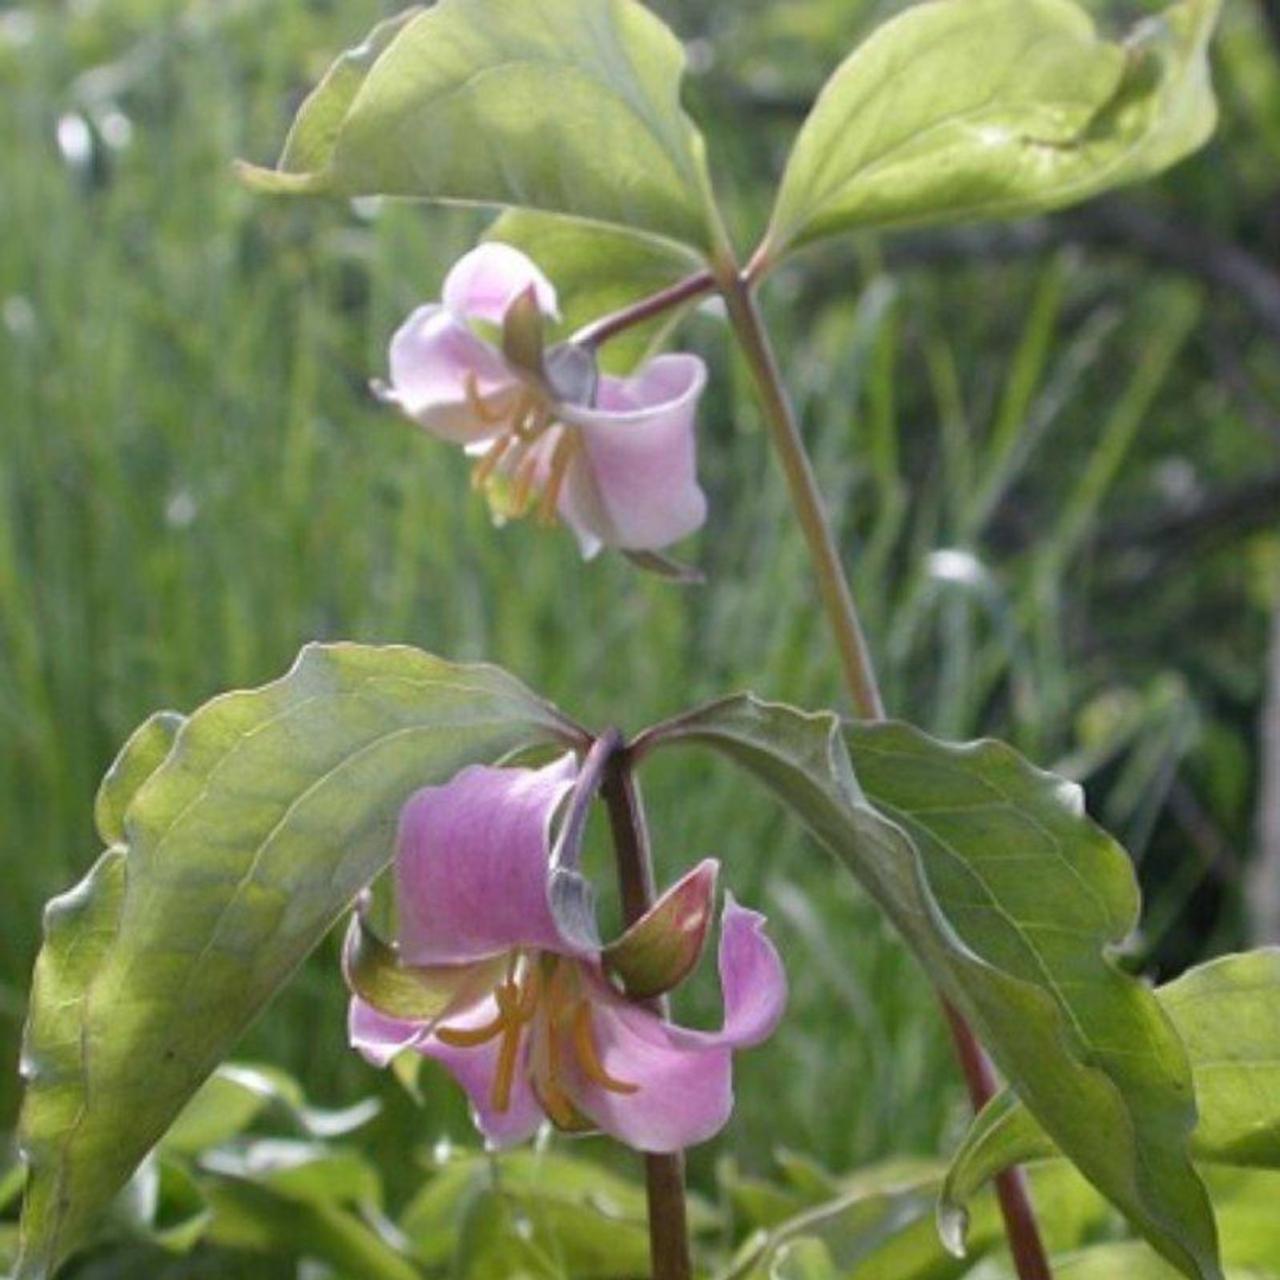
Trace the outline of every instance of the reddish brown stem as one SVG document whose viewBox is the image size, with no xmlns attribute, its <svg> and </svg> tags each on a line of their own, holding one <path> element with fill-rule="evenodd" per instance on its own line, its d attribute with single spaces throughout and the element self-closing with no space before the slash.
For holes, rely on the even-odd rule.
<svg viewBox="0 0 1280 1280">
<path fill-rule="evenodd" d="M 1015 1165 L 996 1176 L 996 1188 L 1010 1248 L 1020 1280 L 1052 1280 L 1052 1274 L 1040 1235 L 1024 1172 Z M 998 1084 L 988 1058 L 962 1015 L 944 997 L 942 1004 L 975 1113 L 981 1110 L 997 1091 Z"/>
<path fill-rule="evenodd" d="M 572 341 L 577 345 L 593 349 L 628 329 L 660 315 L 684 303 L 711 292 L 715 285 L 714 277 L 709 270 L 702 270 L 627 307 L 591 322 L 573 335 Z"/>
<path fill-rule="evenodd" d="M 628 926 L 640 918 L 654 900 L 654 884 L 646 817 L 626 749 L 611 754 L 602 792 L 608 812 L 615 853 L 623 918 Z M 678 1154 L 645 1156 L 652 1280 L 692 1280 L 692 1267 L 689 1249 L 683 1156 Z M 666 1016 L 665 1000 L 651 1002 L 657 1013 Z"/>
<path fill-rule="evenodd" d="M 719 283 L 739 345 L 752 370 L 767 423 L 811 557 L 822 602 L 835 639 L 849 693 L 858 715 L 865 720 L 883 720 L 885 713 L 873 663 L 818 485 L 752 287 L 768 267 L 767 252 L 758 250 L 745 274 L 726 266 Z M 1015 1169 L 997 1179 L 997 1193 L 1019 1280 L 1052 1280 L 1024 1176 Z M 993 1096 L 996 1082 L 985 1053 L 960 1013 L 944 1001 L 946 1014 L 975 1111 Z"/>
</svg>

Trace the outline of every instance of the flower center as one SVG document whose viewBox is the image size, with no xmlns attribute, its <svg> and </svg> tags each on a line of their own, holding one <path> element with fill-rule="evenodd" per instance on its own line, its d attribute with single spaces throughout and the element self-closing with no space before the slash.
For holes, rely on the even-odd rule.
<svg viewBox="0 0 1280 1280">
<path fill-rule="evenodd" d="M 439 1027 L 435 1033 L 442 1042 L 456 1048 L 475 1048 L 495 1040 L 500 1040 L 490 1093 L 490 1106 L 500 1114 L 509 1109 L 513 1083 L 521 1062 L 520 1051 L 526 1028 L 539 1037 L 537 1060 L 532 1067 L 539 1101 L 555 1124 L 564 1129 L 583 1128 L 582 1120 L 563 1084 L 564 1063 L 574 1062 L 584 1078 L 611 1093 L 632 1094 L 639 1086 L 614 1078 L 603 1065 L 597 1044 L 590 1000 L 583 992 L 575 961 L 555 956 L 525 957 L 513 952 L 505 979 L 492 991 L 497 1010 L 491 1021 L 474 1028 Z"/>
<path fill-rule="evenodd" d="M 488 489 L 499 474 L 510 480 L 511 489 L 503 502 L 505 513 L 516 519 L 528 513 L 535 491 L 541 490 L 537 516 L 541 524 L 554 524 L 559 496 L 577 443 L 576 433 L 555 421 L 553 402 L 536 387 L 523 383 L 512 410 L 491 407 L 480 397 L 476 375 L 471 372 L 464 382 L 469 409 L 478 420 L 488 425 L 508 424 L 508 429 L 497 437 L 473 469 L 472 484 L 476 490 Z M 547 432 L 557 426 L 560 432 L 548 452 Z"/>
</svg>

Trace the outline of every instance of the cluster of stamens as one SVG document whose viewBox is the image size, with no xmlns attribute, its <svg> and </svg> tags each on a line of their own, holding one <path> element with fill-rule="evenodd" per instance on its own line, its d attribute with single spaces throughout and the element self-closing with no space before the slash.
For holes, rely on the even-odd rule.
<svg viewBox="0 0 1280 1280">
<path fill-rule="evenodd" d="M 472 486 L 479 491 L 487 486 L 500 466 L 512 479 L 511 495 L 506 505 L 513 517 L 524 517 L 532 505 L 540 467 L 540 458 L 536 446 L 547 431 L 556 425 L 553 403 L 543 390 L 527 382 L 522 383 L 513 407 L 487 405 L 479 392 L 477 376 L 470 372 L 464 383 L 468 406 L 477 421 L 493 427 L 505 423 L 508 428 L 495 439 L 472 471 Z M 555 523 L 559 496 L 573 455 L 578 445 L 576 432 L 563 426 L 551 454 L 546 480 L 538 504 L 537 519 L 544 524 Z"/>
<path fill-rule="evenodd" d="M 435 1034 L 443 1043 L 456 1048 L 474 1048 L 499 1038 L 498 1058 L 491 1087 L 490 1105 L 497 1114 L 508 1111 L 515 1074 L 521 1065 L 521 1048 L 526 1032 L 537 1037 L 536 1052 L 529 1054 L 530 1081 L 545 1112 L 560 1129 L 582 1129 L 586 1124 L 562 1084 L 566 1058 L 577 1066 L 584 1078 L 610 1092 L 631 1095 L 639 1086 L 611 1077 L 601 1061 L 595 1038 L 590 1002 L 582 991 L 575 961 L 552 955 L 526 957 L 517 952 L 509 960 L 506 976 L 493 992 L 498 1011 L 489 1022 L 474 1028 L 438 1027 Z"/>
</svg>

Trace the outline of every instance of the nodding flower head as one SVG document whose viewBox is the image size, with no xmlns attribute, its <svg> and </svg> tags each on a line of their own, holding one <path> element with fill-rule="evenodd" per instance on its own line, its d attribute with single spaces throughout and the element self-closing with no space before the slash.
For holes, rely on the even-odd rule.
<svg viewBox="0 0 1280 1280">
<path fill-rule="evenodd" d="M 379 941 L 357 914 L 345 947 L 344 968 L 353 993 L 350 1015 L 351 1044 L 378 1066 L 409 1049 L 441 1063 L 468 1093 L 477 1127 L 497 1147 L 527 1139 L 546 1120 L 565 1132 L 604 1131 L 639 1151 L 670 1152 L 711 1138 L 732 1112 L 732 1051 L 763 1041 L 778 1023 L 786 1002 L 786 978 L 761 916 L 726 897 L 721 920 L 719 968 L 725 1006 L 722 1029 L 711 1033 L 676 1027 L 655 1013 L 650 1001 L 679 983 L 697 964 L 713 918 L 718 864 L 708 859 L 692 869 L 615 942 L 602 947 L 580 929 L 566 931 L 555 905 L 555 884 L 567 868 L 552 852 L 552 820 L 577 777 L 577 763 L 569 756 L 541 770 L 472 767 L 441 787 L 427 787 L 410 799 L 401 815 L 396 862 L 399 933 L 395 947 Z"/>
<path fill-rule="evenodd" d="M 441 302 L 419 307 L 394 335 L 390 349 L 390 382 L 379 392 L 432 435 L 462 446 L 476 458 L 473 483 L 487 494 L 498 518 L 520 517 L 534 508 L 545 523 L 561 517 L 576 534 L 585 556 L 605 546 L 634 551 L 658 551 L 699 528 L 706 516 L 706 501 L 696 479 L 695 418 L 707 373 L 701 360 L 689 354 L 660 354 L 627 379 L 598 374 L 593 352 L 570 343 L 544 347 L 544 328 L 558 314 L 555 287 L 525 255 L 508 245 L 490 241 L 459 259 L 445 280 Z"/>
</svg>

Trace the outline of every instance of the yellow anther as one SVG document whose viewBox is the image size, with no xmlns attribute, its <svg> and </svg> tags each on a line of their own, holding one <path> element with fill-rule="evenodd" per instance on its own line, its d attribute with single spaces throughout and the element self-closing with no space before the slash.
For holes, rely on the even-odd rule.
<svg viewBox="0 0 1280 1280">
<path fill-rule="evenodd" d="M 572 1022 L 572 1041 L 578 1063 L 584 1074 L 589 1080 L 608 1091 L 620 1094 L 632 1094 L 638 1091 L 639 1086 L 616 1079 L 609 1074 L 600 1059 L 593 1032 L 591 1008 L 587 1001 L 582 1001 L 575 1009 Z"/>
</svg>

